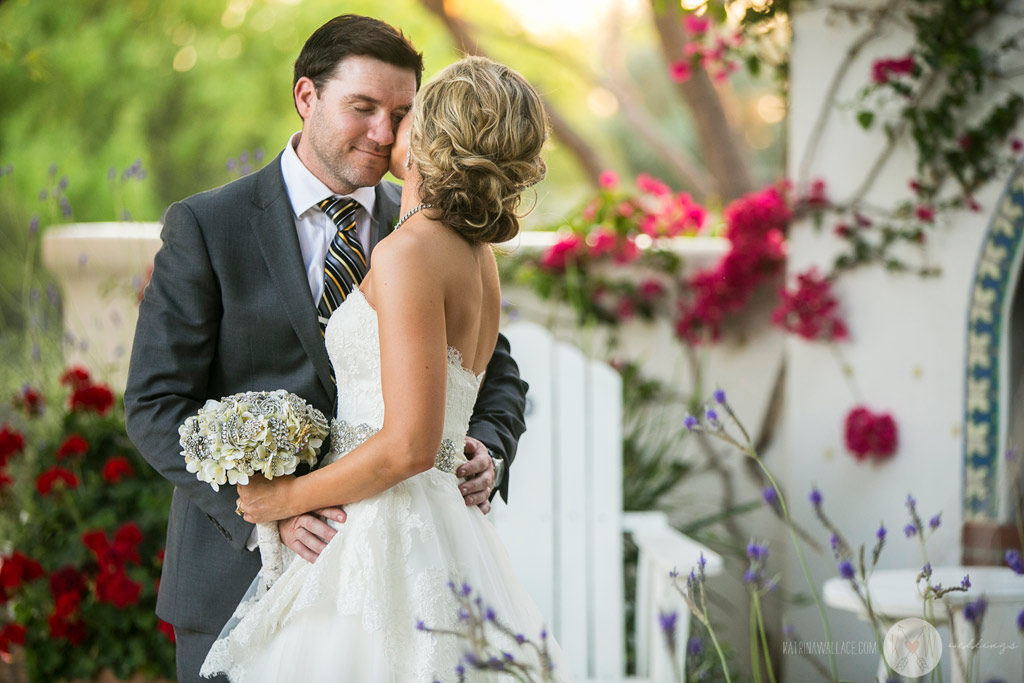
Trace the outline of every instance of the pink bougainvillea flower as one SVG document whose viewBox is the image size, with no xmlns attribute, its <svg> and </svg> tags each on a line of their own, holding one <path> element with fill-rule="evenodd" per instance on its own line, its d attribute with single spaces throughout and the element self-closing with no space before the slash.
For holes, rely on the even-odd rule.
<svg viewBox="0 0 1024 683">
<path fill-rule="evenodd" d="M 578 262 L 586 247 L 585 243 L 579 235 L 571 234 L 552 245 L 543 255 L 539 264 L 545 270 L 557 272 L 563 272 L 570 262 Z"/>
<path fill-rule="evenodd" d="M 773 312 L 772 319 L 774 324 L 809 341 L 840 341 L 848 338 L 848 328 L 838 313 L 838 302 L 831 290 L 828 279 L 820 275 L 813 268 L 797 276 L 798 281 L 796 290 L 780 292 L 780 303 Z"/>
<path fill-rule="evenodd" d="M 617 211 L 620 216 L 625 217 L 629 217 L 633 215 L 636 211 L 636 207 L 632 202 L 628 201 L 622 201 L 617 207 Z"/>
<path fill-rule="evenodd" d="M 692 69 L 688 59 L 683 59 L 672 63 L 670 66 L 670 76 L 673 81 L 679 83 L 685 82 L 691 78 L 692 74 Z"/>
<path fill-rule="evenodd" d="M 638 295 L 646 301 L 650 301 L 659 297 L 666 293 L 666 288 L 660 281 L 653 278 L 649 278 L 642 281 L 638 287 Z"/>
<path fill-rule="evenodd" d="M 898 443 L 898 430 L 894 418 L 889 413 L 875 413 L 865 406 L 861 405 L 852 409 L 845 418 L 844 433 L 846 447 L 858 461 L 866 459 L 884 460 L 890 458 L 895 454 Z"/>
<path fill-rule="evenodd" d="M 692 35 L 702 35 L 707 32 L 710 27 L 710 23 L 709 19 L 691 14 L 686 14 L 683 20 L 684 31 Z"/>
<path fill-rule="evenodd" d="M 612 255 L 616 252 L 619 236 L 614 231 L 604 227 L 593 230 L 587 237 L 587 243 L 589 247 L 588 255 L 592 258 L 599 258 Z"/>
<path fill-rule="evenodd" d="M 1010 147 L 1012 151 L 1016 153 L 1024 150 L 1024 141 L 1017 137 L 1011 139 L 1010 143 Z"/>
<path fill-rule="evenodd" d="M 686 43 L 683 47 L 683 53 L 686 57 L 691 59 L 696 56 L 702 55 L 704 48 L 701 43 L 694 41 Z"/>
<path fill-rule="evenodd" d="M 819 178 L 813 181 L 807 195 L 806 200 L 809 205 L 813 207 L 821 207 L 827 205 L 828 201 L 827 197 L 825 180 Z"/>
<path fill-rule="evenodd" d="M 661 181 L 645 173 L 640 173 L 637 177 L 636 182 L 636 186 L 641 193 L 649 194 L 657 196 L 663 196 L 670 195 L 671 191 L 667 185 Z"/>
<path fill-rule="evenodd" d="M 883 85 L 889 82 L 892 77 L 909 75 L 913 74 L 916 63 L 912 55 L 908 55 L 902 58 L 896 58 L 880 59 L 873 62 L 872 67 L 872 81 L 878 85 Z"/>
<path fill-rule="evenodd" d="M 599 176 L 598 182 L 600 187 L 607 189 L 614 189 L 619 183 L 619 176 L 614 170 L 604 170 Z"/>
<path fill-rule="evenodd" d="M 935 215 L 934 209 L 928 206 L 922 205 L 915 208 L 915 215 L 917 219 L 926 222 L 933 222 Z"/>
</svg>

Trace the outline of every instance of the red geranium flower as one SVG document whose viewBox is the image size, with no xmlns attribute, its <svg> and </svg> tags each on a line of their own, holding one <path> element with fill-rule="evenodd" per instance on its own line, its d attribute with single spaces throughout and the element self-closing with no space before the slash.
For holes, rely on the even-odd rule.
<svg viewBox="0 0 1024 683">
<path fill-rule="evenodd" d="M 56 457 L 58 460 L 69 459 L 76 456 L 81 456 L 87 453 L 89 448 L 89 444 L 83 437 L 76 433 L 73 433 L 66 438 L 58 448 L 56 452 Z"/>
<path fill-rule="evenodd" d="M 22 434 L 12 429 L 8 424 L 4 424 L 0 431 L 0 468 L 6 465 L 11 456 L 18 454 L 23 450 L 25 442 L 24 437 Z"/>
<path fill-rule="evenodd" d="M 104 415 L 110 411 L 114 403 L 114 396 L 111 390 L 105 384 L 94 384 L 76 388 L 69 399 L 69 407 L 71 411 L 94 412 Z"/>
<path fill-rule="evenodd" d="M 87 588 L 85 576 L 74 567 L 69 565 L 59 570 L 52 572 L 49 577 L 49 584 L 51 592 L 55 600 L 64 595 L 69 594 L 82 595 Z"/>
<path fill-rule="evenodd" d="M 114 551 L 122 562 L 130 561 L 138 564 L 140 560 L 137 548 L 139 544 L 143 540 L 143 536 L 138 526 L 133 522 L 128 522 L 123 525 L 115 532 L 113 546 Z"/>
<path fill-rule="evenodd" d="M 123 456 L 113 456 L 107 460 L 102 471 L 102 475 L 105 481 L 111 484 L 116 484 L 120 482 L 123 477 L 131 477 L 134 473 L 129 461 Z"/>
<path fill-rule="evenodd" d="M 87 386 L 91 383 L 91 377 L 89 372 L 83 366 L 73 366 L 66 369 L 59 379 L 60 384 L 76 389 Z"/>
<path fill-rule="evenodd" d="M 80 645 L 85 641 L 87 633 L 84 622 L 80 619 L 73 622 L 69 621 L 53 612 L 48 618 L 49 629 L 51 638 L 58 639 L 65 639 L 74 646 Z"/>
<path fill-rule="evenodd" d="M 113 604 L 118 608 L 123 609 L 137 603 L 141 592 L 141 584 L 131 580 L 121 567 L 114 570 L 102 570 L 96 579 L 95 593 L 98 601 Z"/>
<path fill-rule="evenodd" d="M 14 404 L 22 409 L 30 416 L 36 416 L 43 413 L 44 399 L 40 393 L 26 385 L 22 389 L 14 398 Z"/>
<path fill-rule="evenodd" d="M 0 558 L 0 588 L 7 590 L 13 590 L 18 588 L 24 583 L 30 582 L 42 577 L 44 573 L 41 564 L 18 551 L 14 550 L 11 555 Z"/>
<path fill-rule="evenodd" d="M 0 654 L 9 655 L 11 651 L 11 645 L 23 645 L 26 641 L 27 629 L 23 625 L 11 623 L 0 629 Z"/>
<path fill-rule="evenodd" d="M 845 422 L 845 445 L 858 461 L 870 457 L 878 460 L 889 459 L 896 451 L 898 439 L 898 431 L 895 421 L 889 413 L 874 413 L 865 406 L 856 406 L 847 416 Z"/>
<path fill-rule="evenodd" d="M 55 485 L 59 482 L 70 489 L 76 489 L 79 483 L 77 477 L 70 471 L 64 468 L 58 466 L 54 466 L 44 472 L 37 478 L 36 483 L 37 490 L 42 496 L 47 496 L 52 492 Z"/>
</svg>

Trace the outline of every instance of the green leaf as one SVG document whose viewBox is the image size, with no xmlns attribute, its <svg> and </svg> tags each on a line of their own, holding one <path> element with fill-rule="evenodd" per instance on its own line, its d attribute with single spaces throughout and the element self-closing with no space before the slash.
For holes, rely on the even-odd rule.
<svg viewBox="0 0 1024 683">
<path fill-rule="evenodd" d="M 875 116 L 873 112 L 866 110 L 859 111 L 856 116 L 856 120 L 861 127 L 866 130 L 872 126 Z"/>
</svg>

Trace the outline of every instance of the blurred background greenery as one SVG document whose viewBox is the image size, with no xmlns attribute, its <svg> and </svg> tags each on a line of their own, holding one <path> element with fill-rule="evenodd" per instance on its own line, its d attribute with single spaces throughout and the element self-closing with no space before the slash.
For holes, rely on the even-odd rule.
<svg viewBox="0 0 1024 683">
<path fill-rule="evenodd" d="M 549 177 L 538 189 L 537 208 L 526 221 L 527 228 L 554 227 L 593 193 L 597 169 L 615 169 L 626 182 L 641 171 L 663 179 L 673 188 L 693 190 L 666 158 L 677 152 L 701 164 L 701 147 L 692 109 L 670 78 L 664 39 L 659 40 L 656 18 L 682 9 L 663 0 L 588 0 L 553 4 L 534 0 L 414 0 L 329 2 L 325 0 L 75 0 L 0 0 L 0 319 L 4 337 L 27 326 L 28 299 L 46 296 L 48 277 L 38 266 L 38 231 L 60 222 L 122 220 L 157 221 L 169 202 L 228 181 L 273 159 L 300 122 L 290 99 L 292 64 L 307 36 L 329 18 L 343 11 L 377 16 L 401 28 L 424 53 L 428 76 L 459 56 L 459 31 L 487 54 L 520 70 L 538 87 L 577 139 L 576 147 L 555 133 L 548 153 Z M 755 184 L 781 176 L 783 98 L 771 84 L 739 74 L 714 88 L 748 158 Z M 713 209 L 736 194 L 719 188 L 694 194 Z M 59 324 L 50 312 L 36 326 L 54 332 Z M 637 137 L 637 121 L 642 122 L 646 135 Z"/>
</svg>

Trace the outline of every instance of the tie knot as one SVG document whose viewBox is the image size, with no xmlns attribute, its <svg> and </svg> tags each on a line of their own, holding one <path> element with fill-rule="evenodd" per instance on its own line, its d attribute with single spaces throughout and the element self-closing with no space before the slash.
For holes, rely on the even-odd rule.
<svg viewBox="0 0 1024 683">
<path fill-rule="evenodd" d="M 341 230 L 349 230 L 355 227 L 355 212 L 359 205 L 355 200 L 349 197 L 337 197 L 331 196 L 321 201 L 317 205 L 336 225 Z"/>
</svg>

